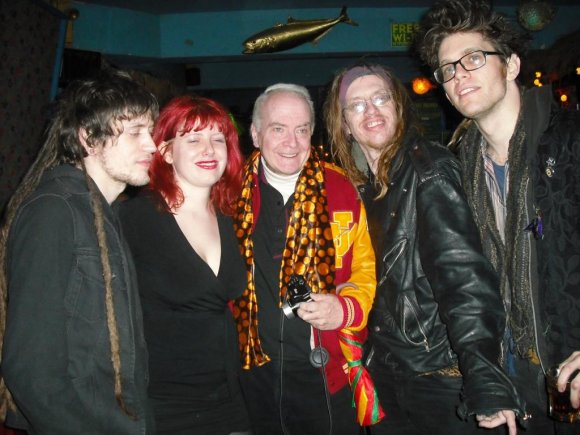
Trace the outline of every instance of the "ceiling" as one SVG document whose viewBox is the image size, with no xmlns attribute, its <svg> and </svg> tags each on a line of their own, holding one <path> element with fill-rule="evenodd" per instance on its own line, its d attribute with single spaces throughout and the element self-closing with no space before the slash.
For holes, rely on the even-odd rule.
<svg viewBox="0 0 580 435">
<path fill-rule="evenodd" d="M 118 0 L 83 0 L 82 3 L 97 4 L 141 11 L 156 14 L 203 12 L 215 12 L 233 10 L 294 9 L 315 8 L 340 8 L 345 4 L 345 0 L 218 0 Z M 428 5 L 433 2 L 425 0 L 356 0 L 356 7 L 382 7 L 387 4 L 394 7 L 403 6 L 411 7 Z"/>
<path fill-rule="evenodd" d="M 340 8 L 347 3 L 344 0 L 224 0 L 80 0 L 79 3 L 95 4 L 134 10 L 155 14 L 210 12 L 237 10 L 291 9 L 324 8 Z M 433 4 L 434 0 L 355 0 L 349 7 L 367 7 L 371 8 L 382 7 L 426 7 Z M 495 6 L 516 6 L 520 4 L 521 0 L 492 0 L 491 3 Z M 579 0 L 550 0 L 549 3 L 556 5 L 577 5 Z"/>
</svg>

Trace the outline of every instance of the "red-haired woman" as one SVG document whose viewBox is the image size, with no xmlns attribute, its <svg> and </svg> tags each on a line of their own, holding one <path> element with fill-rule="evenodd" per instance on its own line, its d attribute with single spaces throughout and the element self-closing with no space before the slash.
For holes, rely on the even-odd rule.
<svg viewBox="0 0 580 435">
<path fill-rule="evenodd" d="M 145 335 L 149 352 L 150 385 L 149 390 L 159 434 L 222 434 L 243 433 L 249 430 L 249 423 L 238 383 L 237 334 L 227 302 L 240 296 L 246 285 L 245 267 L 239 252 L 231 218 L 237 196 L 240 192 L 242 156 L 239 149 L 237 132 L 225 109 L 213 100 L 194 96 L 183 96 L 172 99 L 160 114 L 152 136 L 158 148 L 150 171 L 151 179 L 148 189 L 121 205 L 120 213 L 124 231 L 135 260 L 144 315 Z"/>
</svg>

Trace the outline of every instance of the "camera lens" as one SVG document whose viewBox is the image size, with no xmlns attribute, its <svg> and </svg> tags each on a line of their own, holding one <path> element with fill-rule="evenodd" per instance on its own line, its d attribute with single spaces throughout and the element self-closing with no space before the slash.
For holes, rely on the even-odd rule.
<svg viewBox="0 0 580 435">
<path fill-rule="evenodd" d="M 297 316 L 295 310 L 297 310 L 299 305 L 294 307 L 290 305 L 291 304 L 287 302 L 282 305 L 282 309 L 285 316 L 289 319 L 293 319 Z"/>
</svg>

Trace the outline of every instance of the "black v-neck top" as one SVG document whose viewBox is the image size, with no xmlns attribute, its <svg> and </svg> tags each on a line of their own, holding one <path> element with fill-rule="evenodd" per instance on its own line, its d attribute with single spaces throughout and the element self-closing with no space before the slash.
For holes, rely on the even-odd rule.
<svg viewBox="0 0 580 435">
<path fill-rule="evenodd" d="M 221 241 L 221 259 L 217 277 L 205 261 L 201 259 L 186 239 L 172 214 L 158 210 L 154 202 L 158 198 L 150 193 L 144 193 L 120 205 L 121 221 L 135 261 L 144 316 L 145 332 L 149 353 L 150 382 L 149 391 L 151 397 L 159 399 L 168 398 L 204 408 L 228 399 L 232 388 L 237 388 L 237 382 L 231 382 L 232 376 L 240 367 L 236 332 L 232 315 L 227 306 L 228 301 L 240 296 L 246 285 L 245 267 L 238 248 L 231 218 L 218 214 L 218 222 Z"/>
</svg>

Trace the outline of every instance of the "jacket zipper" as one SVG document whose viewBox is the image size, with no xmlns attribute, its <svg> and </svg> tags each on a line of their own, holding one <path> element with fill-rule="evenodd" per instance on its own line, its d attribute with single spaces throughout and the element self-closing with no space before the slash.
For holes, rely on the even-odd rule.
<svg viewBox="0 0 580 435">
<path fill-rule="evenodd" d="M 426 352 L 430 352 L 430 347 L 424 330 L 419 320 L 419 316 L 418 316 L 416 311 L 413 306 L 409 300 L 407 296 L 404 296 L 406 302 L 409 308 L 417 321 L 418 328 L 420 332 L 423 337 L 423 341 L 419 344 L 422 344 L 425 348 Z M 406 337 L 407 335 L 404 331 L 406 330 L 403 326 L 403 334 L 404 332 Z"/>
<path fill-rule="evenodd" d="M 528 278 L 530 285 L 530 295 L 529 295 L 531 304 L 533 320 L 534 338 L 535 345 L 538 358 L 543 372 L 545 373 L 545 369 L 543 360 L 540 349 L 538 335 L 537 322 L 537 318 L 535 309 L 533 293 L 532 277 L 531 266 L 528 269 Z M 526 216 L 530 217 L 529 209 L 528 196 L 526 193 L 525 197 Z M 531 257 L 532 253 L 530 248 L 527 260 L 529 265 L 531 264 Z M 529 176 L 526 183 L 526 192 L 528 191 L 530 181 Z M 540 284 L 538 275 L 538 277 L 538 287 Z M 539 287 L 537 290 L 539 291 Z"/>
<path fill-rule="evenodd" d="M 387 277 L 391 269 L 401 256 L 403 254 L 404 248 L 406 245 L 407 239 L 403 239 L 395 245 L 383 256 L 383 265 L 387 259 L 395 250 L 399 249 L 395 257 L 391 263 L 391 266 L 387 270 L 383 272 L 381 279 L 377 285 L 377 287 L 383 284 Z"/>
</svg>

